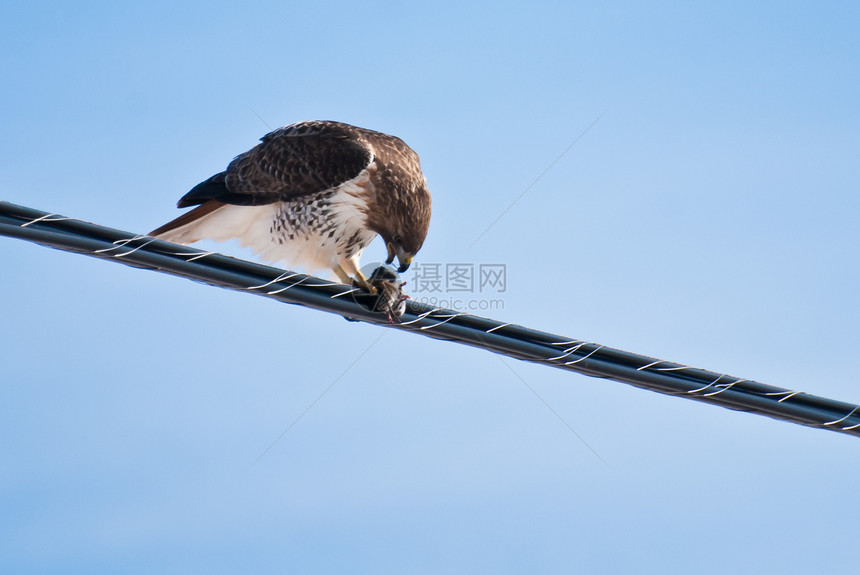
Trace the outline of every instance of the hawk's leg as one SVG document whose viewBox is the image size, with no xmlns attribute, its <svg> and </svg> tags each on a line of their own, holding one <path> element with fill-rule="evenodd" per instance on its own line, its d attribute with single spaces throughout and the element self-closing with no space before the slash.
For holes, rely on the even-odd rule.
<svg viewBox="0 0 860 575">
<path fill-rule="evenodd" d="M 333 268 L 333 270 L 339 279 L 343 284 L 350 285 L 352 284 L 352 278 L 344 271 L 340 265 L 338 265 Z"/>
</svg>

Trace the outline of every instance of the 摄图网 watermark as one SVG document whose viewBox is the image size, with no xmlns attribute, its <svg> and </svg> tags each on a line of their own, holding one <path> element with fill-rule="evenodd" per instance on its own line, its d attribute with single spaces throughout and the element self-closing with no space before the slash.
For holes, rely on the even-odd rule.
<svg viewBox="0 0 860 575">
<path fill-rule="evenodd" d="M 437 307 L 447 308 L 459 311 L 479 311 L 504 309 L 504 299 L 492 295 L 505 293 L 507 289 L 507 264 L 495 263 L 434 263 L 416 262 L 411 269 L 411 276 L 404 277 L 409 283 L 409 292 L 413 301 Z"/>
</svg>

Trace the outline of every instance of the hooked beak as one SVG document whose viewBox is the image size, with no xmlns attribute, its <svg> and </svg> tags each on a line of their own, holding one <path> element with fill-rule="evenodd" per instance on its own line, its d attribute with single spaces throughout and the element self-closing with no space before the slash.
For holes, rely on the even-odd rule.
<svg viewBox="0 0 860 575">
<path fill-rule="evenodd" d="M 393 262 L 396 255 L 399 262 L 398 273 L 403 273 L 407 271 L 412 262 L 414 256 L 399 252 L 391 241 L 387 243 L 388 256 L 385 263 L 391 265 Z"/>
<path fill-rule="evenodd" d="M 412 256 L 401 258 L 398 255 L 398 260 L 400 264 L 398 269 L 398 273 L 403 273 L 407 271 L 412 262 Z"/>
</svg>

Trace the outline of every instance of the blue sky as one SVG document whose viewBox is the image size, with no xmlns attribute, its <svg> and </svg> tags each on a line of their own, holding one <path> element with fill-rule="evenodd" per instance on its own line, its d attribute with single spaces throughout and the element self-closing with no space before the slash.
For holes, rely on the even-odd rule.
<svg viewBox="0 0 860 575">
<path fill-rule="evenodd" d="M 3 132 L 0 142 L 0 199 L 142 233 L 176 216 L 175 200 L 275 127 L 304 119 L 335 119 L 399 135 L 418 151 L 435 200 L 430 235 L 415 263 L 505 263 L 508 284 L 494 318 L 845 401 L 858 402 L 860 141 L 860 12 L 855 3 L 563 3 L 474 5 L 227 3 L 5 3 L 0 8 Z M 2 316 L 0 323 L 0 570 L 11 573 L 378 572 L 419 573 L 829 571 L 856 566 L 858 440 L 510 360 L 515 374 L 492 354 L 108 263 L 0 237 Z M 258 462 L 252 463 L 370 345 L 370 349 Z M 524 379 L 587 444 L 570 432 L 518 378 Z M 530 188 L 547 167 L 597 119 L 593 126 Z M 384 256 L 377 242 L 364 254 L 367 262 Z M 212 246 L 229 254 L 246 255 L 231 244 Z M 522 199 L 491 224 L 528 187 Z"/>
</svg>

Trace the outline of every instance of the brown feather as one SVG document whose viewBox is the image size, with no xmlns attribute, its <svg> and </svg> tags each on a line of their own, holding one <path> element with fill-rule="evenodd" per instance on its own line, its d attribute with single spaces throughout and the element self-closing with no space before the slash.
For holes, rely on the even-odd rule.
<svg viewBox="0 0 860 575">
<path fill-rule="evenodd" d="M 175 219 L 152 231 L 148 235 L 152 237 L 156 237 L 160 235 L 191 223 L 221 208 L 227 204 L 214 200 L 209 200 L 201 205 L 183 214 Z"/>
</svg>

